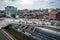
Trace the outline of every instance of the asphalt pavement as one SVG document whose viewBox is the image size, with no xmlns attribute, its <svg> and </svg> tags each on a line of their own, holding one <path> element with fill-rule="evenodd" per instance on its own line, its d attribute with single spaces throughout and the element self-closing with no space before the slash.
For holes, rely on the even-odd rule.
<svg viewBox="0 0 60 40">
<path fill-rule="evenodd" d="M 2 39 L 3 40 L 11 40 L 3 33 L 0 29 L 0 36 Z"/>
</svg>

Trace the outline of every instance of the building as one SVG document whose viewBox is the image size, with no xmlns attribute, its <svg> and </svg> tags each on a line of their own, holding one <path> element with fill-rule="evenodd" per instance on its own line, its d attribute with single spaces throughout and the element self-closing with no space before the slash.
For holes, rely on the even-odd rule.
<svg viewBox="0 0 60 40">
<path fill-rule="evenodd" d="M 16 14 L 17 12 L 17 8 L 16 8 L 12 6 L 8 6 L 4 8 L 6 9 L 5 10 L 6 16 L 11 16 L 11 14 Z"/>
<path fill-rule="evenodd" d="M 52 12 L 48 13 L 48 16 L 50 20 L 55 20 L 60 21 L 60 11 L 56 11 L 58 12 Z"/>
<path fill-rule="evenodd" d="M 56 20 L 60 21 L 60 11 L 58 12 L 57 12 L 56 16 Z"/>
<path fill-rule="evenodd" d="M 60 21 L 60 15 L 59 17 L 60 13 L 60 9 L 48 9 L 48 13 L 45 15 L 43 19 L 46 20 L 55 20 Z"/>
<path fill-rule="evenodd" d="M 43 16 L 47 13 L 46 9 L 45 11 L 41 10 L 30 10 L 26 9 L 24 10 L 18 10 L 17 13 L 19 16 L 24 16 L 24 18 L 43 18 Z"/>
</svg>

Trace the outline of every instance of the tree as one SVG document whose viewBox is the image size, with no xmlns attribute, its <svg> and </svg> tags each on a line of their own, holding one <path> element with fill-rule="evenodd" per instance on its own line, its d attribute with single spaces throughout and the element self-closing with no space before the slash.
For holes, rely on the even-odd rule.
<svg viewBox="0 0 60 40">
<path fill-rule="evenodd" d="M 19 16 L 19 18 L 24 18 L 23 14 L 22 16 Z"/>
<path fill-rule="evenodd" d="M 15 18 L 16 16 L 16 14 L 11 14 L 11 17 Z"/>
</svg>

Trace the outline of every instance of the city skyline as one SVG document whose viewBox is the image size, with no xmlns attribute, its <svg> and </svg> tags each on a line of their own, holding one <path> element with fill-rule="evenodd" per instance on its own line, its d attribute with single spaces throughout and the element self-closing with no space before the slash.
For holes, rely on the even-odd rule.
<svg viewBox="0 0 60 40">
<path fill-rule="evenodd" d="M 3 9 L 7 6 L 13 6 L 18 8 L 19 9 L 35 9 L 44 8 L 42 9 L 49 8 L 60 8 L 60 7 L 59 3 L 60 5 L 60 0 L 0 0 L 0 10 L 5 10 Z"/>
</svg>

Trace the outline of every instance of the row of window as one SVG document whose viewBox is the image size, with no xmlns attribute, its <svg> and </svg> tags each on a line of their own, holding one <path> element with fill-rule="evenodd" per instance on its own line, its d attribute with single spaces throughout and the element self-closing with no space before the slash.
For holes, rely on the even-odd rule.
<svg viewBox="0 0 60 40">
<path fill-rule="evenodd" d="M 23 32 L 24 31 L 24 33 L 26 29 L 27 30 L 33 33 L 31 34 L 34 36 L 40 37 L 40 32 L 41 34 L 40 28 L 39 30 L 36 26 L 28 25 L 19 24 L 17 28 L 15 29 L 21 28 Z M 16 24 L 16 26 L 17 26 L 17 25 Z M 23 29 L 24 29 L 25 30 L 23 30 Z M 26 32 L 27 32 L 27 31 L 26 30 Z"/>
<path fill-rule="evenodd" d="M 13 27 L 21 28 L 23 30 L 24 29 L 32 32 L 39 33 L 40 33 L 40 28 L 39 30 L 36 26 L 28 25 L 18 24 L 20 25 L 16 25 Z M 39 27 L 39 26 L 38 25 L 38 27 Z"/>
<path fill-rule="evenodd" d="M 20 28 L 33 32 L 35 28 L 34 26 L 28 25 L 18 25 Z"/>
</svg>

